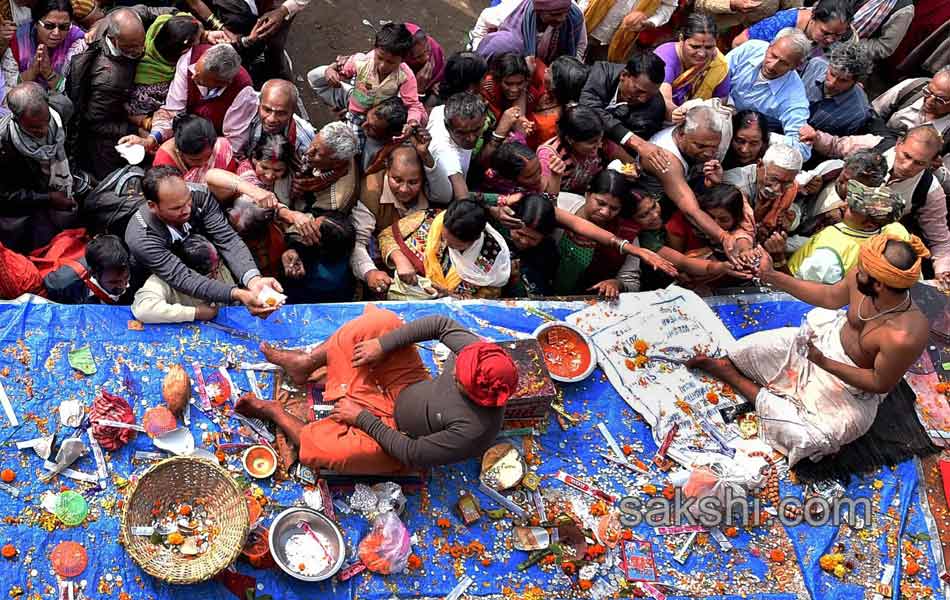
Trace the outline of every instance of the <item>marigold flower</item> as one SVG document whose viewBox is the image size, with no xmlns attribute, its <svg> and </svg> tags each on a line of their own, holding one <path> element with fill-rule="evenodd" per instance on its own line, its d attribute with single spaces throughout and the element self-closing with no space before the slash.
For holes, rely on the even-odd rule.
<svg viewBox="0 0 950 600">
<path fill-rule="evenodd" d="M 446 529 L 450 528 L 451 524 L 450 520 L 444 517 L 442 517 L 437 519 L 436 523 L 439 528 Z"/>
<path fill-rule="evenodd" d="M 407 565 L 410 570 L 418 570 L 422 567 L 423 561 L 418 555 L 414 554 L 410 554 Z"/>
<path fill-rule="evenodd" d="M 833 570 L 834 575 L 840 579 L 846 575 L 847 571 L 843 564 L 838 564 L 840 565 L 835 566 L 834 571 Z"/>
<path fill-rule="evenodd" d="M 710 404 L 717 405 L 719 401 L 719 396 L 714 392 L 711 391 L 706 394 L 706 399 Z"/>
<path fill-rule="evenodd" d="M 657 486 L 653 484 L 644 484 L 642 487 L 642 491 L 647 494 L 652 495 L 657 494 Z"/>
<path fill-rule="evenodd" d="M 738 535 L 738 531 L 736 527 L 732 526 L 731 526 L 724 528 L 723 533 L 728 537 L 735 537 Z"/>
<path fill-rule="evenodd" d="M 941 382 L 934 385 L 935 391 L 941 394 L 946 394 L 950 389 L 950 383 Z"/>
<path fill-rule="evenodd" d="M 912 560 L 906 563 L 905 568 L 905 573 L 909 576 L 913 576 L 918 574 L 920 570 L 919 564 L 916 561 Z"/>
<path fill-rule="evenodd" d="M 625 456 L 629 456 L 634 453 L 634 448 L 629 444 L 625 444 L 622 448 L 622 451 Z"/>
<path fill-rule="evenodd" d="M 12 544 L 6 544 L 0 550 L 0 554 L 4 558 L 8 559 L 12 559 L 16 557 L 18 553 L 17 548 Z"/>
<path fill-rule="evenodd" d="M 566 575 L 571 576 L 576 572 L 576 566 L 574 563 L 565 561 L 561 563 L 561 569 Z"/>
<path fill-rule="evenodd" d="M 11 483 L 15 480 L 16 476 L 16 472 L 11 469 L 7 468 L 0 471 L 0 480 L 6 483 Z"/>
<path fill-rule="evenodd" d="M 663 497 L 669 501 L 673 500 L 675 496 L 675 489 L 673 485 L 669 484 L 664 487 L 664 488 L 662 493 Z"/>
<path fill-rule="evenodd" d="M 587 579 L 583 579 L 579 581 L 579 586 L 581 590 L 586 591 L 590 590 L 592 587 L 592 581 Z"/>
<path fill-rule="evenodd" d="M 637 339 L 634 343 L 634 348 L 636 352 L 640 355 L 645 354 L 649 348 L 649 344 L 645 340 Z"/>
<path fill-rule="evenodd" d="M 785 552 L 780 549 L 772 549 L 769 554 L 769 559 L 773 562 L 781 563 L 785 562 L 786 556 Z"/>
</svg>

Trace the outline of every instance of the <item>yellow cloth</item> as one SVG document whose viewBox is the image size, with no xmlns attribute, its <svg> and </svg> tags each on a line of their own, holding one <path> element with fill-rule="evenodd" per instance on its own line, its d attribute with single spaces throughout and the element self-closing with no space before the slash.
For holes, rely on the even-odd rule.
<svg viewBox="0 0 950 600">
<path fill-rule="evenodd" d="M 621 25 L 614 34 L 609 45 L 607 58 L 608 62 L 622 63 L 626 62 L 639 34 L 623 27 Z M 607 15 L 615 0 L 591 0 L 584 12 L 584 18 L 587 31 L 593 31 Z M 645 14 L 649 17 L 654 15 L 661 4 L 661 0 L 640 0 L 634 10 Z"/>
<path fill-rule="evenodd" d="M 796 277 L 815 281 L 814 273 L 803 274 L 802 269 L 806 262 L 818 252 L 829 258 L 822 263 L 833 263 L 832 254 L 838 263 L 837 268 L 832 264 L 822 264 L 822 271 L 834 270 L 834 275 L 841 275 L 834 280 L 839 280 L 852 268 L 857 264 L 861 246 L 878 233 L 884 234 L 907 241 L 910 235 L 900 223 L 889 224 L 879 231 L 869 232 L 853 229 L 841 222 L 823 229 L 814 235 L 800 248 L 793 254 L 788 263 L 790 273 Z M 814 259 L 810 264 L 816 267 Z M 826 283 L 830 282 L 822 279 Z"/>
<path fill-rule="evenodd" d="M 697 98 L 705 100 L 712 99 L 714 90 L 728 77 L 728 64 L 722 53 L 717 49 L 714 57 L 708 63 L 695 66 L 683 71 L 671 84 L 673 90 L 691 84 L 691 90 L 687 101 Z"/>
<path fill-rule="evenodd" d="M 70 4 L 71 4 L 73 11 L 73 18 L 79 20 L 87 16 L 96 8 L 96 4 L 95 0 L 71 0 Z"/>
<path fill-rule="evenodd" d="M 423 260 L 426 277 L 436 284 L 450 291 L 454 291 L 462 281 L 455 268 L 451 267 L 447 273 L 443 272 L 440 257 L 440 252 L 442 248 L 442 235 L 444 216 L 445 212 L 441 212 L 434 219 L 428 233 Z"/>
<path fill-rule="evenodd" d="M 906 241 L 911 245 L 917 255 L 917 259 L 910 269 L 904 270 L 899 269 L 892 265 L 884 255 L 884 250 L 888 241 L 899 238 L 886 234 L 880 234 L 864 243 L 860 252 L 860 260 L 863 268 L 869 275 L 887 286 L 898 289 L 910 289 L 920 278 L 923 258 L 929 257 L 930 253 L 920 238 L 913 235 Z"/>
</svg>

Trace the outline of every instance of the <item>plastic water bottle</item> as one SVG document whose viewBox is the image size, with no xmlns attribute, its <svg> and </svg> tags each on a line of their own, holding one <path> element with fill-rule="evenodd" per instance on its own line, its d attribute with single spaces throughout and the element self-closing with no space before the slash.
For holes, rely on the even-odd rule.
<svg viewBox="0 0 950 600">
<path fill-rule="evenodd" d="M 796 350 L 800 356 L 805 357 L 808 353 L 808 345 L 814 335 L 814 331 L 810 325 L 806 313 L 802 318 L 798 332 L 795 338 Z"/>
</svg>

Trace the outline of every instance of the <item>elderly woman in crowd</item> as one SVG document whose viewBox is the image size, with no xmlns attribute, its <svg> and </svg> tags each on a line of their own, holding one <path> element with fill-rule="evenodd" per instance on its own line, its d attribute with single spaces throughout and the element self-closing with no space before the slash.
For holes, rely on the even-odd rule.
<svg viewBox="0 0 950 600">
<path fill-rule="evenodd" d="M 694 99 L 708 100 L 715 97 L 724 100 L 729 96 L 730 82 L 728 71 L 728 64 L 716 44 L 716 26 L 712 17 L 699 13 L 689 15 L 677 41 L 663 44 L 654 51 L 665 63 L 665 76 L 660 88 L 667 105 L 667 119 L 671 118 L 674 110 L 685 102 Z"/>
<path fill-rule="evenodd" d="M 733 133 L 729 148 L 722 162 L 722 166 L 725 171 L 755 164 L 763 157 L 769 145 L 770 132 L 768 126 L 768 120 L 764 115 L 754 110 L 739 110 L 732 116 L 732 129 Z"/>
<path fill-rule="evenodd" d="M 587 45 L 586 28 L 581 10 L 569 0 L 505 0 L 498 6 L 487 9 L 479 19 L 473 34 L 480 29 L 493 31 L 472 45 L 480 55 L 490 58 L 496 55 L 511 52 L 537 58 L 547 65 L 559 56 L 566 55 L 584 59 Z M 486 22 L 500 15 L 506 15 L 498 24 Z"/>
<path fill-rule="evenodd" d="M 2 59 L 2 68 L 7 92 L 20 81 L 33 81 L 52 91 L 63 92 L 71 58 L 86 49 L 83 31 L 73 23 L 73 9 L 69 0 L 38 0 L 32 8 L 32 21 L 18 26 L 16 33 Z"/>
<path fill-rule="evenodd" d="M 186 113 L 179 113 L 173 120 L 174 137 L 164 143 L 158 150 L 153 161 L 153 166 L 173 166 L 179 170 L 186 181 L 193 183 L 205 183 L 205 176 L 210 169 L 222 169 L 234 172 L 237 168 L 237 162 L 234 158 L 230 143 L 223 137 L 218 137 L 211 122 L 202 117 Z"/>
</svg>

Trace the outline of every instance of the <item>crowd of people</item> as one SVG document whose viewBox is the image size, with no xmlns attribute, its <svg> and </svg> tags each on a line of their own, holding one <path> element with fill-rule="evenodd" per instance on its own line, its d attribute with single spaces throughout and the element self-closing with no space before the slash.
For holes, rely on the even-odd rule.
<svg viewBox="0 0 950 600">
<path fill-rule="evenodd" d="M 274 310 L 261 299 L 265 287 L 283 291 L 291 304 L 387 299 L 506 298 L 599 294 L 608 298 L 675 282 L 702 291 L 747 284 L 757 277 L 765 254 L 775 269 L 804 280 L 835 284 L 857 263 L 863 243 L 882 232 L 907 241 L 918 235 L 930 251 L 923 275 L 950 284 L 947 194 L 950 189 L 950 69 L 943 44 L 921 57 L 929 23 L 917 24 L 911 0 L 822 0 L 808 8 L 784 1 L 503 0 L 484 10 L 472 28 L 467 49 L 449 54 L 420 24 L 387 22 L 376 29 L 372 45 L 308 70 L 305 81 L 337 117 L 328 123 L 309 123 L 283 49 L 294 18 L 308 0 L 287 0 L 270 11 L 253 2 L 187 0 L 187 9 L 138 5 L 109 7 L 92 0 L 0 0 L 2 68 L 0 146 L 0 298 L 35 293 L 63 303 L 130 304 L 137 319 L 148 323 L 213 319 L 221 305 L 242 304 L 261 317 Z M 925 69 L 874 96 L 869 78 L 894 71 L 896 61 Z"/>
</svg>

